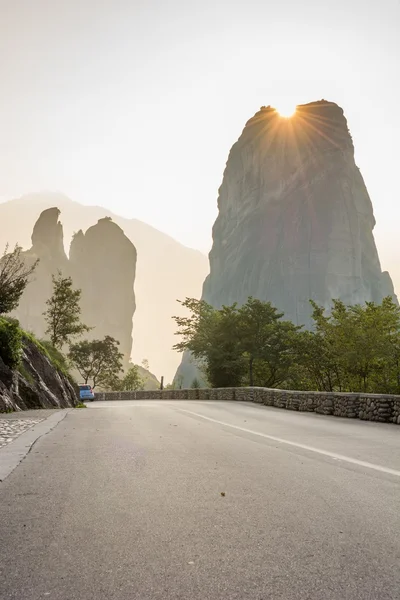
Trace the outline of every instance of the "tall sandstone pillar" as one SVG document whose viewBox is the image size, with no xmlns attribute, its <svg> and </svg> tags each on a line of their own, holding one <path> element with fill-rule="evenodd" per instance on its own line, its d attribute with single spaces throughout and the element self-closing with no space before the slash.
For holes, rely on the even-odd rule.
<svg viewBox="0 0 400 600">
<path fill-rule="evenodd" d="M 97 224 L 89 228 L 85 234 L 81 231 L 75 234 L 70 247 L 69 264 L 74 282 L 82 291 L 82 321 L 94 328 L 86 337 L 90 339 L 101 339 L 106 335 L 110 335 L 120 342 L 120 351 L 124 356 L 124 367 L 128 366 L 132 348 L 132 319 L 136 308 L 134 290 L 137 255 L 136 248 L 119 226 L 112 222 L 111 218 L 107 217 L 99 220 Z"/>
<path fill-rule="evenodd" d="M 209 255 L 210 273 L 203 285 L 203 299 L 216 307 L 233 303 L 244 304 L 249 296 L 271 302 L 296 324 L 311 327 L 310 299 L 327 308 L 335 297 L 349 305 L 368 301 L 380 302 L 387 295 L 395 296 L 392 282 L 388 272 L 382 272 L 373 234 L 375 222 L 372 204 L 362 176 L 354 161 L 354 147 L 342 109 L 333 103 L 322 100 L 298 107 L 292 118 L 283 118 L 273 107 L 263 107 L 247 123 L 240 137 L 230 151 L 218 197 L 218 215 L 213 228 L 213 246 Z M 186 355 L 178 372 L 184 384 L 188 384 L 195 371 Z"/>
</svg>

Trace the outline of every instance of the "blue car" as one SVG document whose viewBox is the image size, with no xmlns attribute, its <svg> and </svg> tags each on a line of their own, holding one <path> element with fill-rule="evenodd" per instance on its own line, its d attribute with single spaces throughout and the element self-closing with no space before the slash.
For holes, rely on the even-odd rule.
<svg viewBox="0 0 400 600">
<path fill-rule="evenodd" d="M 83 401 L 93 401 L 95 397 L 94 393 L 90 385 L 86 384 L 80 384 L 79 387 L 80 399 Z"/>
</svg>

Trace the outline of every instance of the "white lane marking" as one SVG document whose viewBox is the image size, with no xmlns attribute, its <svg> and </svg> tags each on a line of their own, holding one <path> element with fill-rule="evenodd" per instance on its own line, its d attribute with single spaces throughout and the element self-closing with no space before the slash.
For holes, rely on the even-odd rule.
<svg viewBox="0 0 400 600">
<path fill-rule="evenodd" d="M 360 460 L 314 447 L 280 438 L 274 436 L 238 426 L 205 416 L 198 413 L 182 409 L 177 409 L 181 412 L 185 412 L 212 422 L 228 427 L 265 438 L 277 442 L 296 447 L 330 457 L 334 459 L 343 461 L 385 473 L 400 477 L 400 471 L 390 468 Z"/>
<path fill-rule="evenodd" d="M 99 409 L 110 408 L 117 409 L 134 408 L 138 407 L 143 408 L 158 408 L 161 406 L 159 405 L 134 404 L 129 404 L 127 403 L 123 405 L 107 404 L 103 403 L 103 405 L 98 404 L 98 405 L 87 404 L 87 407 L 91 409 Z"/>
</svg>

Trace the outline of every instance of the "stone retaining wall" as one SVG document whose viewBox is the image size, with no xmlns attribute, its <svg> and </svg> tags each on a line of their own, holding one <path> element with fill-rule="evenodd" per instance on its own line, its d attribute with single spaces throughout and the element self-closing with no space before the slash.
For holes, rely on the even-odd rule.
<svg viewBox="0 0 400 600">
<path fill-rule="evenodd" d="M 314 412 L 320 414 L 374 421 L 400 424 L 400 396 L 353 393 L 340 393 L 297 391 L 250 387 L 237 388 L 191 389 L 126 392 L 102 392 L 96 393 L 96 401 L 125 400 L 208 400 L 253 402 L 284 409 L 305 412 Z"/>
</svg>

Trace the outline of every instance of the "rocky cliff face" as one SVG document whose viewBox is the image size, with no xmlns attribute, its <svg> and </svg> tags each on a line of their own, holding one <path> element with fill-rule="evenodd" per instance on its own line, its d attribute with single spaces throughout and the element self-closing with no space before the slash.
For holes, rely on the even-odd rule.
<svg viewBox="0 0 400 600">
<path fill-rule="evenodd" d="M 66 276 L 71 276 L 74 286 L 82 290 L 81 305 L 83 322 L 94 328 L 86 337 L 99 339 L 109 334 L 120 342 L 120 351 L 124 354 L 127 365 L 132 351 L 132 319 L 135 309 L 134 283 L 136 268 L 136 249 L 120 227 L 107 218 L 99 220 L 97 224 L 87 230 L 85 235 L 81 230 L 75 235 L 70 247 L 70 259 L 66 255 L 64 250 L 63 229 L 59 219 L 60 212 L 58 208 L 51 208 L 42 212 L 33 229 L 31 249 L 24 253 L 24 259 L 29 263 L 39 257 L 40 262 L 22 297 L 20 304 L 13 316 L 19 319 L 24 329 L 31 331 L 39 338 L 44 337 L 46 328 L 43 313 L 46 308 L 46 301 L 52 294 L 52 276 L 59 270 Z"/>
<path fill-rule="evenodd" d="M 75 285 L 82 290 L 82 319 L 84 323 L 94 328 L 86 337 L 99 339 L 109 334 L 120 342 L 120 351 L 124 354 L 126 367 L 128 365 L 132 348 L 132 320 L 135 309 L 134 280 L 135 282 L 137 253 L 134 245 L 125 235 L 122 229 L 109 218 L 104 218 L 99 220 L 97 224 L 89 228 L 85 234 L 80 230 L 73 238 L 70 249 L 70 271 Z"/>
<path fill-rule="evenodd" d="M 29 250 L 23 253 L 24 259 L 28 264 L 33 263 L 38 257 L 39 263 L 25 292 L 22 297 L 18 308 L 14 314 L 21 322 L 26 330 L 32 331 L 39 337 L 43 337 L 46 328 L 43 313 L 46 307 L 45 303 L 52 293 L 52 275 L 61 270 L 64 274 L 68 274 L 68 259 L 64 250 L 62 225 L 59 221 L 60 210 L 54 207 L 46 210 L 41 213 L 34 226 L 31 238 L 32 246 Z"/>
<path fill-rule="evenodd" d="M 5 365 L 0 356 L 0 412 L 10 410 L 21 410 L 41 408 L 65 408 L 75 406 L 78 401 L 78 392 L 76 388 L 66 376 L 54 367 L 49 359 L 33 342 L 26 338 L 23 343 L 23 350 L 21 368 L 15 372 Z"/>
<path fill-rule="evenodd" d="M 393 285 L 388 272 L 382 272 L 373 234 L 375 222 L 372 204 L 361 174 L 354 160 L 354 147 L 342 109 L 334 103 L 320 101 L 298 107 L 294 116 L 289 119 L 283 118 L 272 107 L 263 107 L 246 125 L 239 139 L 230 152 L 218 198 L 219 213 L 213 228 L 213 246 L 209 255 L 210 273 L 204 283 L 202 297 L 215 307 L 235 303 L 244 303 L 249 295 L 272 302 L 295 323 L 310 326 L 310 298 L 328 308 L 333 297 L 350 304 L 379 301 L 386 295 L 394 295 Z M 186 355 L 178 375 L 182 376 L 186 385 L 195 372 Z"/>
<path fill-rule="evenodd" d="M 281 118 L 273 108 L 263 108 L 248 122 L 241 136 L 230 152 L 218 198 L 219 213 L 213 229 L 213 245 L 210 255 L 210 274 L 204 283 L 203 298 L 215 306 L 235 302 L 244 303 L 249 295 L 270 301 L 284 311 L 287 318 L 298 324 L 310 325 L 310 298 L 327 308 L 334 297 L 350 304 L 371 300 L 379 301 L 386 295 L 394 293 L 388 273 L 382 273 L 372 231 L 375 224 L 372 205 L 361 174 L 354 161 L 354 148 L 342 109 L 335 104 L 322 101 L 298 107 L 291 119 Z"/>
</svg>

